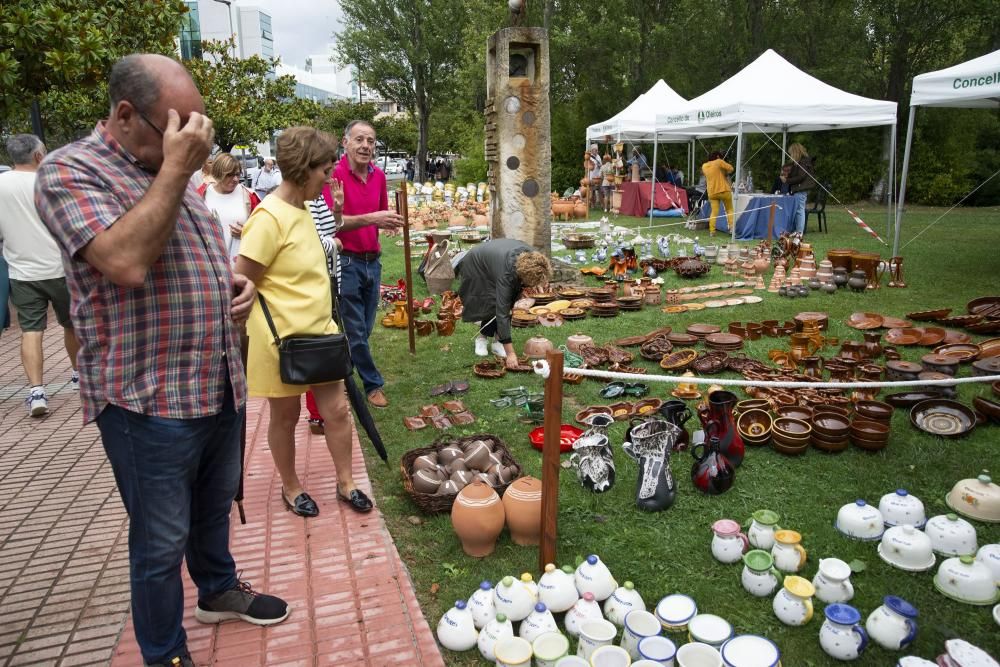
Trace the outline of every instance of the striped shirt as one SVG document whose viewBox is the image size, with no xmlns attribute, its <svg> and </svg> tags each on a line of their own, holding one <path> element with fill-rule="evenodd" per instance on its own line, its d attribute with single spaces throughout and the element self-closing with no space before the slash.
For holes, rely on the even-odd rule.
<svg viewBox="0 0 1000 667">
<path fill-rule="evenodd" d="M 39 214 L 60 247 L 71 297 L 71 319 L 81 346 L 79 354 L 80 395 L 85 423 L 95 420 L 108 403 L 144 415 L 187 420 L 220 413 L 228 375 L 237 407 L 245 404 L 246 380 L 240 357 L 239 333 L 230 316 L 233 278 L 222 232 L 193 186 L 187 185 L 176 226 L 157 261 L 148 269 L 144 285 L 132 289 L 115 285 L 83 258 L 81 250 L 139 203 L 157 175 L 144 167 L 112 137 L 102 120 L 88 137 L 50 153 L 38 170 L 35 199 Z"/>
<path fill-rule="evenodd" d="M 338 228 L 338 224 L 323 195 L 322 194 L 315 199 L 309 202 L 309 207 L 317 232 L 321 239 L 330 238 L 330 250 L 327 254 L 327 263 L 329 275 L 336 275 L 338 287 L 341 273 L 337 255 L 336 244 L 332 242 Z M 323 247 L 327 247 L 326 241 Z"/>
</svg>

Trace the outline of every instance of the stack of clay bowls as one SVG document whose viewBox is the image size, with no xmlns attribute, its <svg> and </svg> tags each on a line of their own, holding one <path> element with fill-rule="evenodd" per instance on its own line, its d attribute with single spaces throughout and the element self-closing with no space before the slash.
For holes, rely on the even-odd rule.
<svg viewBox="0 0 1000 667">
<path fill-rule="evenodd" d="M 860 448 L 870 451 L 877 451 L 883 449 L 888 443 L 890 427 L 885 423 L 868 420 L 856 415 L 850 425 L 850 436 L 851 442 Z"/>
<path fill-rule="evenodd" d="M 772 435 L 773 418 L 765 409 L 751 408 L 740 413 L 737 422 L 737 428 L 745 444 L 752 446 L 761 446 L 766 445 L 770 442 Z"/>
<path fill-rule="evenodd" d="M 850 439 L 850 430 L 851 422 L 846 416 L 832 412 L 821 412 L 814 414 L 811 420 L 812 429 L 811 442 L 815 448 L 828 452 L 841 452 L 848 447 Z"/>
<path fill-rule="evenodd" d="M 779 417 L 773 421 L 771 444 L 775 450 L 785 454 L 796 455 L 804 453 L 808 449 L 811 438 L 812 428 L 808 422 L 787 417 Z"/>
</svg>

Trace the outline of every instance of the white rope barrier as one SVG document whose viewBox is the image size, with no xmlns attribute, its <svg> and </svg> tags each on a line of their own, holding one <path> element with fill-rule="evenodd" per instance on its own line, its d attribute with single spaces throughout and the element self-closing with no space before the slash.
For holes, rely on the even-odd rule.
<svg viewBox="0 0 1000 667">
<path fill-rule="evenodd" d="M 563 376 L 574 375 L 601 379 L 671 383 L 675 384 L 680 383 L 703 385 L 768 387 L 773 388 L 848 389 L 943 386 L 952 386 L 960 384 L 1000 381 L 1000 375 L 979 376 L 933 380 L 883 381 L 875 382 L 814 382 L 792 381 L 766 381 L 739 379 L 725 379 L 682 376 L 638 374 L 564 367 Z M 535 373 L 543 378 L 548 378 L 551 370 L 545 360 L 537 360 L 533 366 Z"/>
</svg>

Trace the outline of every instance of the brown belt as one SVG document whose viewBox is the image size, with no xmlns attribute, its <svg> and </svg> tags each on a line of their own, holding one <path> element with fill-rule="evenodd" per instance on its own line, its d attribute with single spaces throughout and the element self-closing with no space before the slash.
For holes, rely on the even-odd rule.
<svg viewBox="0 0 1000 667">
<path fill-rule="evenodd" d="M 342 256 L 350 257 L 356 259 L 366 262 L 372 262 L 377 260 L 381 257 L 381 252 L 374 252 L 358 253 L 346 250 L 342 250 L 338 253 Z"/>
</svg>

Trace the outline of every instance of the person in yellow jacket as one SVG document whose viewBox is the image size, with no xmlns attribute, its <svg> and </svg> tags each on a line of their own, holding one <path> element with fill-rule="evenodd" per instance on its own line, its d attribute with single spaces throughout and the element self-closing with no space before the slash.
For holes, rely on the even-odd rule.
<svg viewBox="0 0 1000 667">
<path fill-rule="evenodd" d="M 727 175 L 733 172 L 735 168 L 724 160 L 722 152 L 716 151 L 709 155 L 709 159 L 702 166 L 702 170 L 706 178 L 707 188 L 707 195 L 710 202 L 711 210 L 709 222 L 710 236 L 715 236 L 716 221 L 719 213 L 720 200 L 724 205 L 730 226 L 735 224 L 735 214 L 731 188 Z"/>
</svg>

